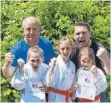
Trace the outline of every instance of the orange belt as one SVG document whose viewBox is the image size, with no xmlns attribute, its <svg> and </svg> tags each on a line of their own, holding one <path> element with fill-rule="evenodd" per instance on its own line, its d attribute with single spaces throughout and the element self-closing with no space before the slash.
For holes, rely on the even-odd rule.
<svg viewBox="0 0 111 103">
<path fill-rule="evenodd" d="M 65 101 L 68 102 L 69 102 L 69 98 L 72 94 L 73 93 L 72 90 L 61 90 L 51 87 L 47 88 L 52 92 L 60 94 L 65 96 Z"/>
<path fill-rule="evenodd" d="M 95 98 L 95 100 L 91 100 L 82 98 L 78 98 L 79 102 L 93 102 L 98 100 L 99 98 L 100 100 L 100 96 L 98 94 Z"/>
</svg>

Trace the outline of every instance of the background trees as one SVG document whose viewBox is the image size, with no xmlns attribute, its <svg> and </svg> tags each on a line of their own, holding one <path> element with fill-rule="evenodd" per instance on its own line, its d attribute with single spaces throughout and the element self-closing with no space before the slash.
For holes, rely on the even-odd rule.
<svg viewBox="0 0 111 103">
<path fill-rule="evenodd" d="M 108 1 L 29 1 L 10 1 L 5 0 L 1 1 L 1 52 L 1 63 L 2 65 L 4 61 L 4 57 L 5 53 L 9 51 L 12 45 L 20 40 L 23 36 L 21 27 L 22 21 L 24 17 L 32 15 L 37 17 L 40 19 L 41 23 L 41 36 L 42 36 L 50 40 L 51 40 L 54 45 L 55 48 L 56 46 L 59 38 L 64 35 L 67 35 L 73 38 L 73 27 L 76 22 L 80 21 L 84 21 L 88 22 L 91 28 L 92 34 L 98 42 L 99 42 L 103 43 L 105 47 L 110 48 L 110 2 Z M 1 75 L 1 101 L 4 102 L 18 102 L 19 92 L 12 88 L 10 86 L 9 82 L 11 78 L 7 79 L 4 78 L 2 74 Z M 110 83 L 108 87 L 107 90 L 107 95 L 108 101 L 110 98 Z M 108 75 L 107 78 L 109 84 L 110 82 L 110 78 Z"/>
</svg>

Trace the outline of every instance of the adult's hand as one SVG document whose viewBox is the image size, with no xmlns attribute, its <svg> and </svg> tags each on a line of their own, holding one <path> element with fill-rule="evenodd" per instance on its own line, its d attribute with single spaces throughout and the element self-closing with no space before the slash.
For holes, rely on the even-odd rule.
<svg viewBox="0 0 111 103">
<path fill-rule="evenodd" d="M 98 49 L 96 56 L 102 61 L 106 61 L 104 60 L 108 57 L 107 50 L 103 47 L 99 47 L 99 51 Z"/>
<path fill-rule="evenodd" d="M 5 62 L 2 68 L 2 72 L 4 76 L 4 77 L 8 78 L 13 75 L 14 71 L 15 71 L 15 67 L 11 66 L 11 64 L 12 64 L 14 59 L 14 55 L 11 53 L 6 53 L 5 56 Z"/>
<path fill-rule="evenodd" d="M 9 66 L 10 65 L 13 63 L 14 55 L 11 53 L 6 53 L 5 56 L 5 65 Z"/>
<path fill-rule="evenodd" d="M 99 47 L 99 51 L 98 49 L 96 56 L 103 62 L 103 66 L 105 67 L 103 67 L 107 75 L 110 75 L 110 58 L 107 51 L 104 47 Z"/>
</svg>

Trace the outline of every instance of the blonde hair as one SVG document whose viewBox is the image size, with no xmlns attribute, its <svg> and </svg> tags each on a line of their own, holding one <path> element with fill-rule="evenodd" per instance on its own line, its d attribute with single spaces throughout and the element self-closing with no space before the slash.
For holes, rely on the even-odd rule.
<svg viewBox="0 0 111 103">
<path fill-rule="evenodd" d="M 33 53 L 38 53 L 40 56 L 43 62 L 44 58 L 44 53 L 43 51 L 40 47 L 36 46 L 35 46 L 30 48 L 29 49 L 27 53 L 27 57 L 29 58 L 30 54 Z"/>
<path fill-rule="evenodd" d="M 58 52 L 59 50 L 59 45 L 64 42 L 68 43 L 72 48 L 73 49 L 74 48 L 74 44 L 73 40 L 68 37 L 64 36 L 60 38 L 58 43 L 58 47 L 56 48 Z"/>
<path fill-rule="evenodd" d="M 81 49 L 79 53 L 79 58 L 80 60 L 82 55 L 87 55 L 93 62 L 94 65 L 95 63 L 95 57 L 94 50 L 88 47 L 85 47 Z"/>
<path fill-rule="evenodd" d="M 40 26 L 40 20 L 33 16 L 29 16 L 25 18 L 24 18 L 22 23 L 22 27 L 28 22 L 32 24 L 36 24 Z"/>
</svg>

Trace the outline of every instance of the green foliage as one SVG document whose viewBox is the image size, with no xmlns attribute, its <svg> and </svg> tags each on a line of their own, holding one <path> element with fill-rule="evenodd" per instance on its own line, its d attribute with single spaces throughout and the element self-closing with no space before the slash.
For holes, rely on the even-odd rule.
<svg viewBox="0 0 111 103">
<path fill-rule="evenodd" d="M 111 94 L 110 89 L 111 91 L 110 82 L 110 76 L 106 76 L 106 78 L 108 82 L 108 86 L 106 90 L 107 100 L 110 101 L 111 101 L 110 98 Z"/>
<path fill-rule="evenodd" d="M 73 38 L 73 29 L 74 23 L 82 21 L 85 21 L 89 23 L 93 35 L 97 40 L 97 41 L 102 43 L 108 48 L 110 48 L 110 5 L 109 1 L 57 1 L 59 0 L 53 1 L 33 1 L 29 0 L 25 1 L 3 0 L 1 2 L 1 41 L 2 39 L 1 46 L 1 51 L 2 49 L 1 56 L 1 64 L 5 63 L 4 62 L 4 57 L 5 53 L 9 51 L 13 44 L 14 44 L 20 40 L 23 36 L 22 30 L 21 26 L 23 18 L 27 16 L 32 15 L 39 18 L 41 22 L 41 36 L 42 36 L 50 40 L 51 40 L 55 47 L 57 46 L 58 40 L 61 36 L 66 35 L 67 35 L 72 38 Z M 11 87 L 9 83 L 10 79 L 6 79 L 1 75 L 1 96 L 2 102 L 15 102 L 19 101 L 18 96 L 19 98 L 19 92 L 12 88 Z M 108 100 L 110 101 L 110 77 L 107 77 L 108 82 L 107 95 Z"/>
<path fill-rule="evenodd" d="M 1 101 L 4 102 L 10 102 L 8 101 L 13 102 L 15 101 L 16 102 L 20 101 L 19 100 L 19 91 L 16 90 L 10 86 L 9 82 L 11 79 L 12 78 L 6 79 L 2 76 L 1 83 L 1 95 L 2 93 L 1 98 L 2 96 Z"/>
</svg>

